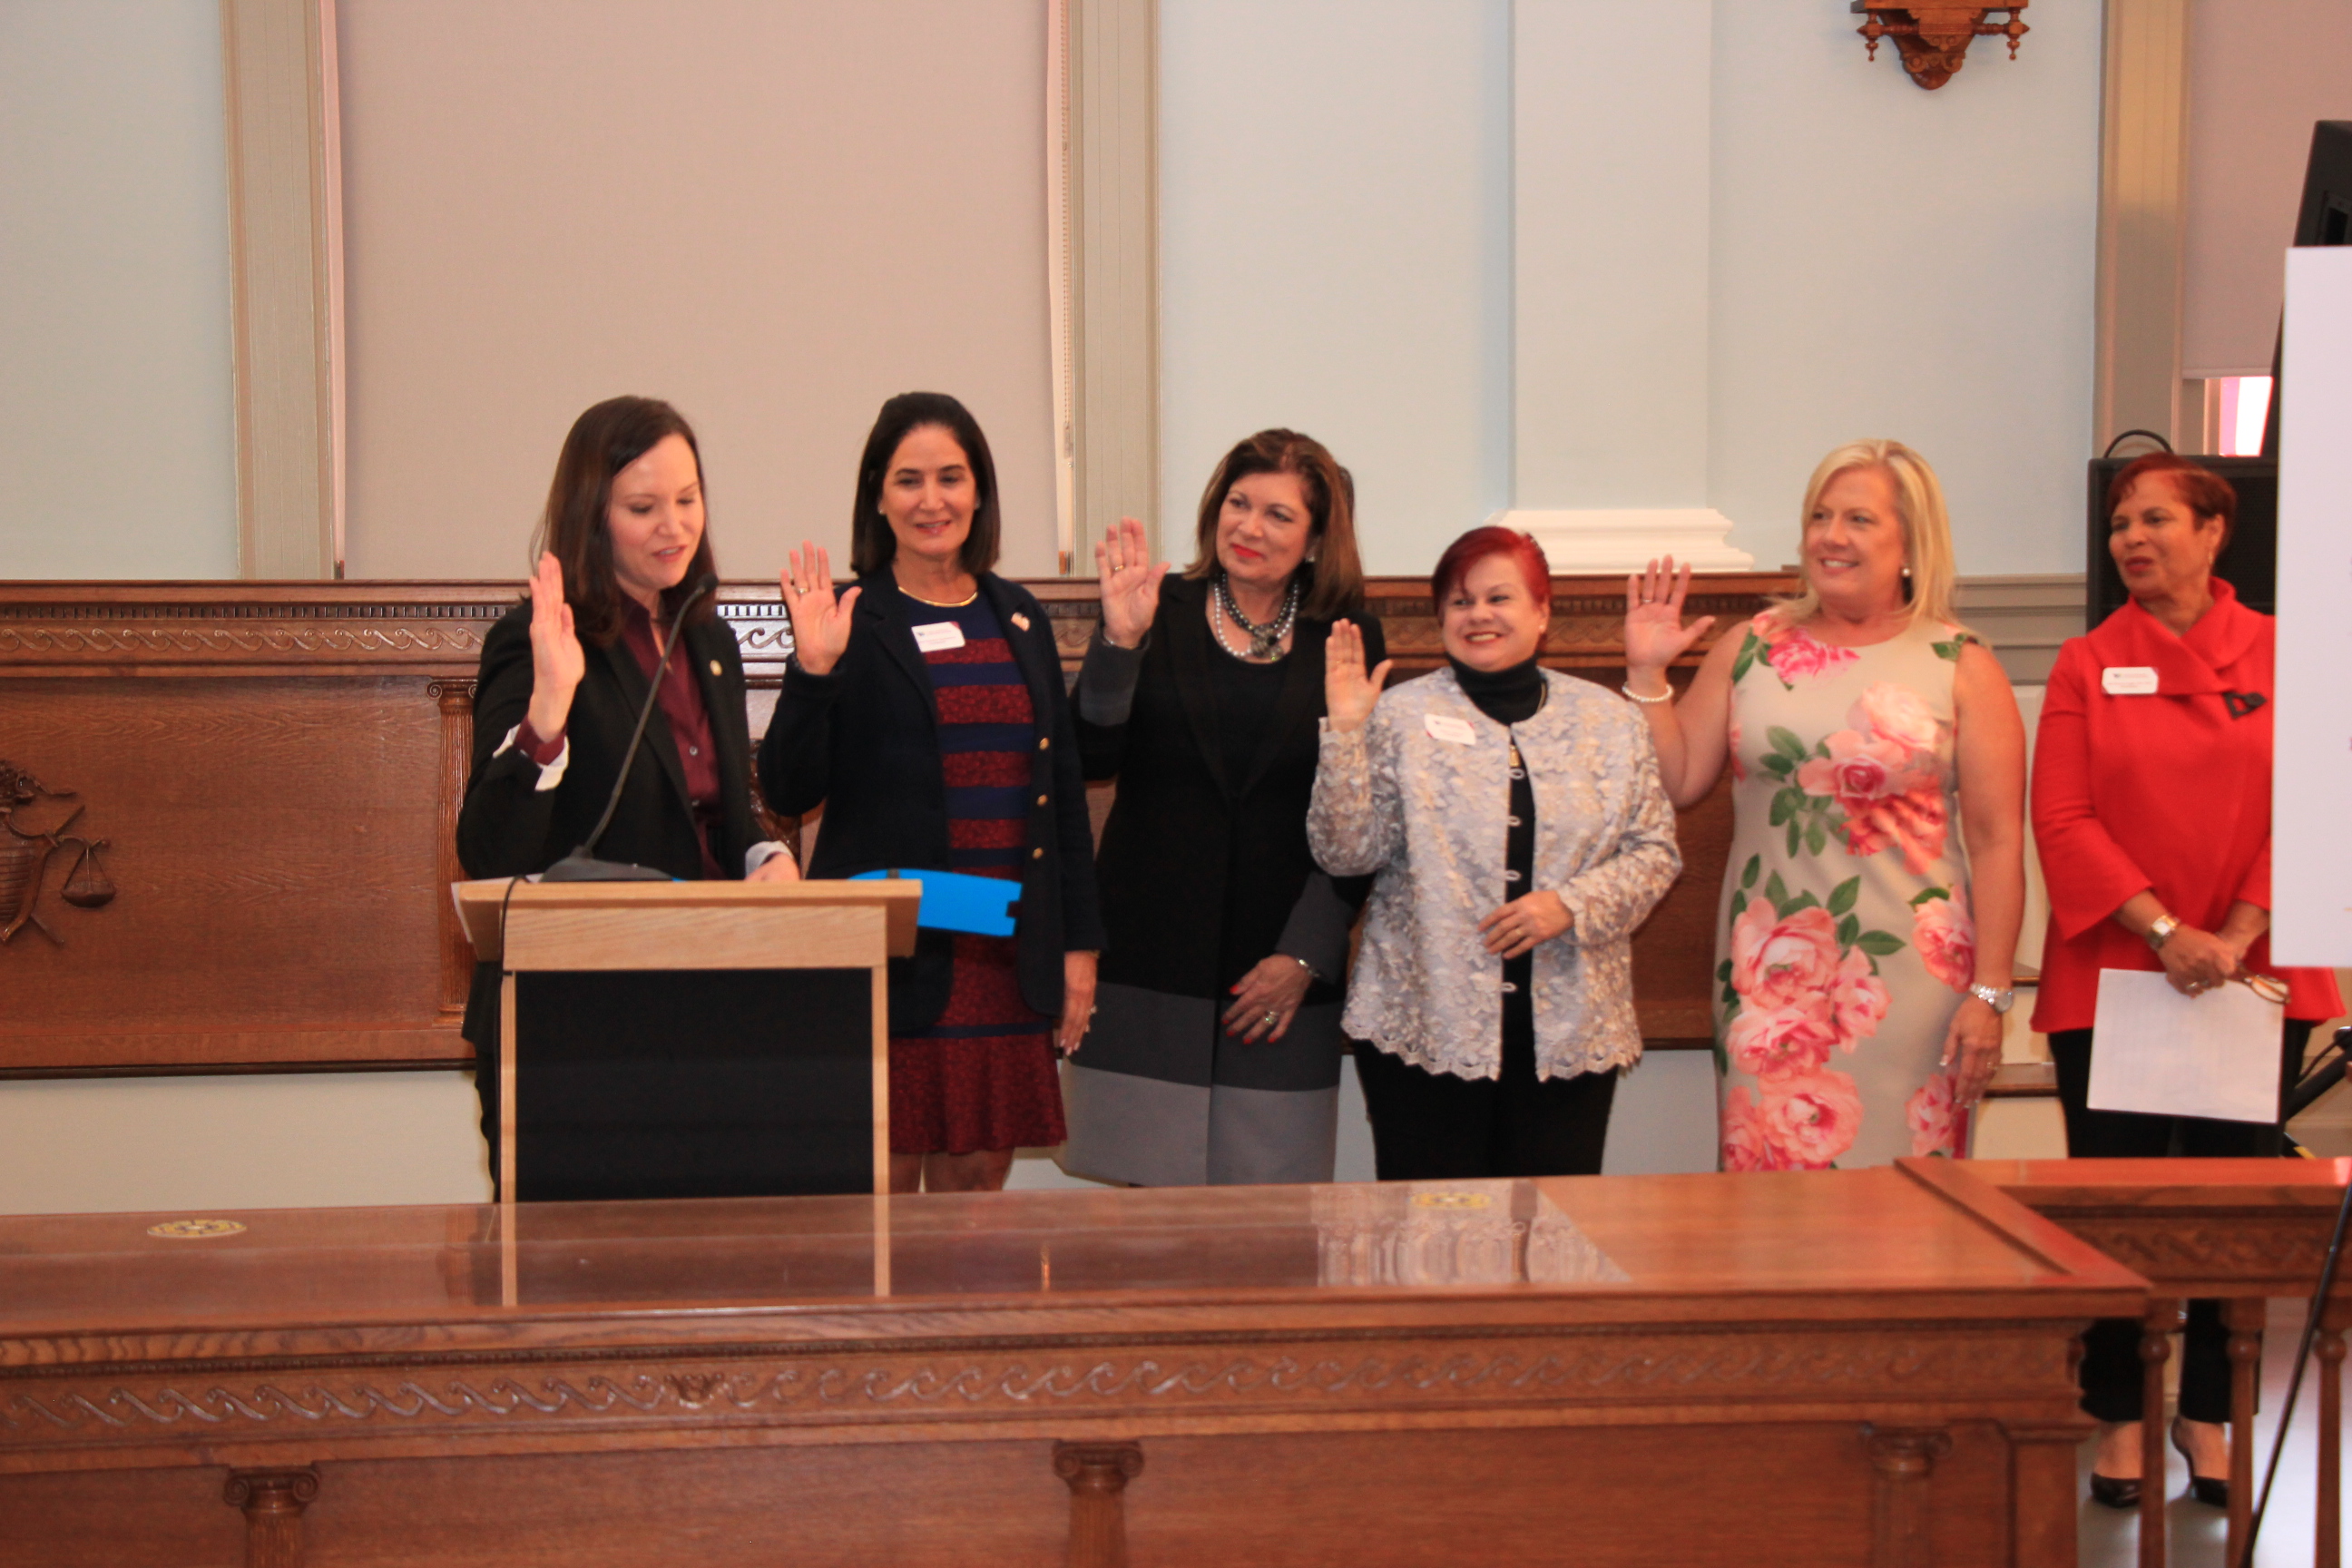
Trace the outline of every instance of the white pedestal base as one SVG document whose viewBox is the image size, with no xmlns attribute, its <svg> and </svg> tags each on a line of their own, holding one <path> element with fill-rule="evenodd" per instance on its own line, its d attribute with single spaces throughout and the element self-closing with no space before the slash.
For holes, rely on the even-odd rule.
<svg viewBox="0 0 2352 1568">
<path fill-rule="evenodd" d="M 1698 572 L 1746 572 L 1755 570 L 1755 557 L 1726 542 L 1733 521 L 1713 509 L 1514 510 L 1495 512 L 1486 521 L 1528 532 L 1543 549 L 1552 571 L 1559 575 L 1641 571 L 1651 559 L 1671 554 L 1678 564 L 1686 563 Z"/>
</svg>

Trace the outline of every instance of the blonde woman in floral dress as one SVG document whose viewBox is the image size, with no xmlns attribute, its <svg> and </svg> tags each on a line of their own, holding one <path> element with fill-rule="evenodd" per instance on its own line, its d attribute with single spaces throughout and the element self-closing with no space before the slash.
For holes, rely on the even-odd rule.
<svg viewBox="0 0 2352 1568">
<path fill-rule="evenodd" d="M 1712 624 L 1681 621 L 1690 574 L 1668 559 L 1627 580 L 1627 691 L 1648 718 L 1666 789 L 1678 808 L 1706 797 L 1727 763 L 1734 778 L 1735 826 L 1719 919 L 1716 973 L 1722 1168 L 1733 1171 L 1855 1167 L 1915 1154 L 1965 1154 L 1968 1117 L 1998 1065 L 2023 900 L 2024 728 L 1998 661 L 1953 619 L 1954 556 L 1940 485 L 1925 460 L 1898 442 L 1849 443 L 1822 459 L 1806 489 L 1801 555 L 1805 591 L 1721 637 L 1678 702 L 1665 671 Z"/>
</svg>

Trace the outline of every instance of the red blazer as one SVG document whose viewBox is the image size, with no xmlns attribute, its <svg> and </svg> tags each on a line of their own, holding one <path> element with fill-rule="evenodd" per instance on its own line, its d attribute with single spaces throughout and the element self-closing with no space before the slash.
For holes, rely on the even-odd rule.
<svg viewBox="0 0 2352 1568">
<path fill-rule="evenodd" d="M 2032 1027 L 2045 1032 L 2094 1026 L 2099 970 L 2159 970 L 2155 952 L 2109 918 L 2131 895 L 2150 889 L 2183 922 L 2212 931 L 2237 900 L 2270 907 L 2274 621 L 2239 604 L 2231 585 L 2216 577 L 2213 607 L 2184 636 L 2176 636 L 2136 602 L 2125 605 L 2088 635 L 2064 643 L 2051 674 L 2038 729 L 2032 792 L 2032 824 L 2052 908 Z M 2246 966 L 2290 981 L 2289 1017 L 2324 1021 L 2344 1010 L 2331 970 L 2272 970 L 2264 936 L 2246 953 Z M 2103 670 L 2152 668 L 2158 679 L 2153 695 L 2110 695 L 2104 688 Z M 2225 693 L 2258 694 L 2265 704 L 2234 717 Z"/>
</svg>

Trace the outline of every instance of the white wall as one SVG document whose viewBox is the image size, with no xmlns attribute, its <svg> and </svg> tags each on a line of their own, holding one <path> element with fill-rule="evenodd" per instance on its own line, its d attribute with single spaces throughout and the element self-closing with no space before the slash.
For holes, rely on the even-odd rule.
<svg viewBox="0 0 2352 1568">
<path fill-rule="evenodd" d="M 1771 566 L 1790 558 L 1801 482 L 1822 452 L 1859 435 L 1895 435 L 1923 449 L 1948 481 L 1966 574 L 2079 571 L 2080 489 L 2088 453 L 2100 82 L 2099 8 L 2070 5 L 2039 15 L 2017 62 L 1981 40 L 1960 76 L 1935 93 L 1915 87 L 1885 47 L 1873 65 L 1843 10 L 1715 0 L 1711 18 L 1685 0 L 1633 16 L 1621 0 L 1173 0 L 1163 9 L 1164 488 L 1171 516 L 1184 517 L 1222 447 L 1258 425 L 1286 422 L 1322 436 L 1358 473 L 1368 563 L 1378 572 L 1425 571 L 1444 542 L 1498 507 L 1696 506 L 1703 499 L 1737 522 L 1730 542 Z M 1669 96 L 1677 123 L 1707 127 L 1705 156 L 1688 156 L 1654 121 Z M 1589 298 L 1560 295 L 1578 278 L 1606 279 Z"/>
<path fill-rule="evenodd" d="M 2101 7 L 2075 2 L 2036 7 L 2016 62 L 1993 40 L 1977 39 L 1961 73 L 1932 93 L 1911 83 L 1886 43 L 1872 65 L 1843 5 L 1788 6 L 1717 0 L 1714 32 L 1712 503 L 1738 523 L 1732 539 L 1768 566 L 1792 561 L 1802 485 L 1820 456 L 1846 439 L 1887 435 L 1913 444 L 1937 468 L 1947 489 L 1963 575 L 2082 571 L 2083 495 L 2090 440 L 2101 58 Z"/>
<path fill-rule="evenodd" d="M 0 575 L 14 578 L 228 578 L 237 574 L 223 60 L 217 0 L 0 0 L 0 471 L 9 481 L 0 510 Z"/>
<path fill-rule="evenodd" d="M 1510 68 L 1507 0 L 1165 0 L 1161 7 L 1162 468 L 1163 554 L 1188 561 L 1200 492 L 1216 461 L 1235 440 L 1266 426 L 1289 426 L 1322 440 L 1355 474 L 1367 568 L 1377 573 L 1425 572 L 1447 540 L 1508 500 L 1510 423 Z"/>
</svg>

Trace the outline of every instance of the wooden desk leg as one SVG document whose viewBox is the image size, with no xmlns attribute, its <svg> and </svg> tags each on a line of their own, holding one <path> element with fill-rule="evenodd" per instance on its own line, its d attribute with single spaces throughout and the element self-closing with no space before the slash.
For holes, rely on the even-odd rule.
<svg viewBox="0 0 2352 1568">
<path fill-rule="evenodd" d="M 2346 1306 L 2331 1300 L 2323 1313 L 2315 1350 L 2319 1365 L 2316 1522 L 2315 1568 L 2341 1568 L 2341 1368 L 2347 1353 L 2344 1333 L 2347 1313 Z"/>
<path fill-rule="evenodd" d="M 2035 1568 L 2074 1568 L 2077 1560 L 2080 1509 L 2076 1454 L 2091 1423 L 2085 1418 L 2062 1424 L 2001 1423 L 2001 1430 L 2010 1444 L 2012 1518 L 2010 1563 Z"/>
<path fill-rule="evenodd" d="M 1123 1489 L 1144 1468 L 1140 1446 L 1135 1443 L 1093 1444 L 1059 1442 L 1055 1445 L 1053 1461 L 1055 1473 L 1066 1480 L 1071 1490 L 1070 1529 L 1066 1557 L 1066 1568 L 1127 1568 L 1129 1561 L 1125 1538 Z"/>
<path fill-rule="evenodd" d="M 1931 1563 L 1927 1486 L 1936 1461 L 1950 1452 L 1951 1438 L 1941 1429 L 1883 1429 L 1865 1427 L 1866 1444 L 1876 1476 L 1873 1500 L 1873 1568 L 1926 1568 Z"/>
<path fill-rule="evenodd" d="M 2167 1558 L 2166 1423 L 2163 1417 L 2165 1366 L 2170 1353 L 2170 1335 L 2185 1323 L 2184 1303 L 2177 1300 L 2151 1298 L 2144 1316 L 2139 1352 L 2143 1365 L 2142 1481 L 2138 1509 L 2140 1568 L 2165 1568 Z"/>
<path fill-rule="evenodd" d="M 300 1568 L 304 1561 L 302 1513 L 319 1491 L 319 1478 L 314 1468 L 232 1471 L 224 1490 L 224 1501 L 243 1510 L 247 1521 L 246 1568 Z"/>
<path fill-rule="evenodd" d="M 2222 1305 L 2224 1323 L 2229 1330 L 2228 1354 L 2231 1364 L 2231 1413 L 2228 1523 L 2224 1561 L 2231 1565 L 2237 1563 L 2251 1525 L 2254 1487 L 2255 1406 L 2262 1345 L 2262 1331 L 2267 1318 L 2267 1300 L 2257 1298 L 2226 1300 Z"/>
</svg>

